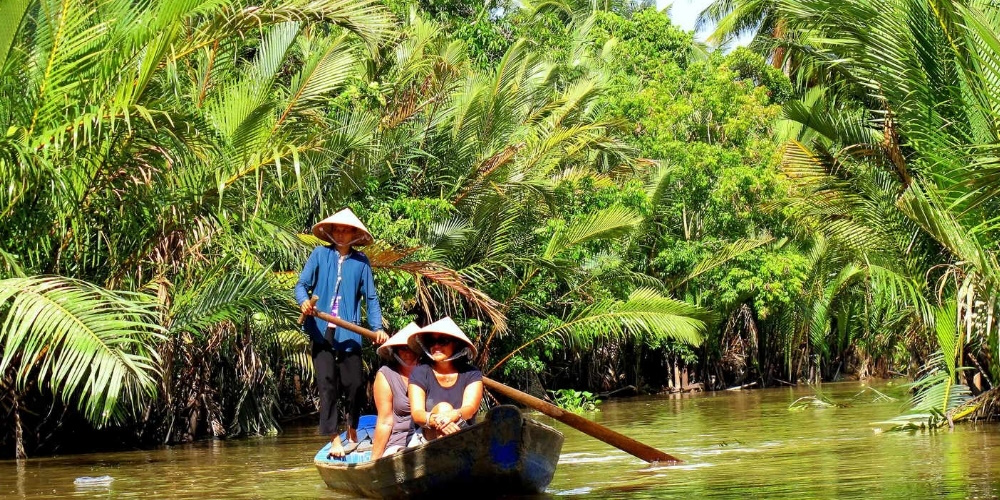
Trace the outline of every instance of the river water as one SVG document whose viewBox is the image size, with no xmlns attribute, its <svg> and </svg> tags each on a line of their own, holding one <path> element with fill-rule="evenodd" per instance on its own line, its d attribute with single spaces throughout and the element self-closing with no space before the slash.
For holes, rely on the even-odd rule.
<svg viewBox="0 0 1000 500">
<path fill-rule="evenodd" d="M 564 431 L 566 438 L 557 472 L 544 498 L 590 499 L 605 498 L 804 498 L 827 499 L 856 498 L 1000 498 L 1000 457 L 992 450 L 1000 450 L 1000 428 L 995 424 L 962 424 L 953 431 L 923 432 L 881 432 L 882 422 L 899 414 L 906 405 L 900 387 L 879 385 L 877 391 L 857 383 L 824 384 L 820 389 L 822 396 L 838 405 L 790 408 L 798 400 L 818 395 L 808 387 L 716 392 L 673 398 L 663 396 L 622 399 L 602 404 L 593 420 L 685 460 L 677 466 L 652 466 L 543 416 L 535 417 Z M 323 442 L 311 426 L 285 429 L 280 435 L 232 441 L 211 441 L 146 451 L 92 454 L 0 462 L 0 498 L 349 498 L 327 489 L 310 461 Z M 89 485 L 74 485 L 77 478 L 109 476 L 110 480 Z M 483 492 L 468 492 L 472 498 L 483 498 Z M 892 402 L 882 394 L 899 398 Z"/>
</svg>

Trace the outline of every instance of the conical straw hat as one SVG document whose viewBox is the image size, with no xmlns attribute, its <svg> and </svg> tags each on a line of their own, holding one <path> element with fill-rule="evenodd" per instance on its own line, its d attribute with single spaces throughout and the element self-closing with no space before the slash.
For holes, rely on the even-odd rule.
<svg viewBox="0 0 1000 500">
<path fill-rule="evenodd" d="M 470 359 L 476 356 L 477 350 L 471 341 L 450 317 L 445 317 L 420 329 L 411 336 L 408 342 L 411 349 L 419 353 L 424 351 L 422 344 L 418 338 L 430 333 L 437 333 L 447 335 L 453 337 L 468 346 L 470 350 Z"/>
<path fill-rule="evenodd" d="M 392 352 L 392 348 L 400 346 L 408 346 L 408 339 L 421 328 L 414 322 L 410 322 L 391 337 L 377 349 L 377 354 L 384 359 L 390 359 Z"/>
<path fill-rule="evenodd" d="M 321 221 L 313 226 L 312 231 L 314 236 L 330 243 L 336 244 L 332 237 L 332 226 L 337 225 L 342 225 L 356 228 L 362 233 L 355 242 L 351 243 L 352 246 L 362 246 L 370 244 L 374 241 L 372 235 L 361 221 L 353 212 L 350 208 L 346 208 Z"/>
</svg>

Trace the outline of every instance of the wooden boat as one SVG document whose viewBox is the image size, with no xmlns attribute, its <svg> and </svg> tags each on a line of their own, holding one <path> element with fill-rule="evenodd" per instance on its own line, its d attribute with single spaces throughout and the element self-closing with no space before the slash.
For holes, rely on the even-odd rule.
<svg viewBox="0 0 1000 500">
<path fill-rule="evenodd" d="M 563 435 L 553 428 L 524 417 L 515 406 L 501 405 L 490 410 L 481 422 L 455 433 L 374 461 L 364 461 L 364 455 L 356 452 L 341 460 L 327 458 L 324 450 L 316 455 L 315 465 L 329 488 L 373 498 L 411 498 L 443 493 L 452 494 L 464 491 L 475 496 L 487 491 L 491 495 L 540 493 L 546 488 L 554 474 L 563 442 Z"/>
</svg>

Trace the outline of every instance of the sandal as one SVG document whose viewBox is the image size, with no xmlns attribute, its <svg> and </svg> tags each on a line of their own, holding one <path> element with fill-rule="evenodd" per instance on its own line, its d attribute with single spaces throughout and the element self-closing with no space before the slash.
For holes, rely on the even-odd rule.
<svg viewBox="0 0 1000 500">
<path fill-rule="evenodd" d="M 372 447 L 372 443 L 371 441 L 366 439 L 358 444 L 356 451 L 360 453 L 362 452 L 366 452 L 371 451 Z"/>
<path fill-rule="evenodd" d="M 359 444 L 359 443 L 351 441 L 349 441 L 343 448 L 345 456 L 353 452 L 358 448 Z"/>
</svg>

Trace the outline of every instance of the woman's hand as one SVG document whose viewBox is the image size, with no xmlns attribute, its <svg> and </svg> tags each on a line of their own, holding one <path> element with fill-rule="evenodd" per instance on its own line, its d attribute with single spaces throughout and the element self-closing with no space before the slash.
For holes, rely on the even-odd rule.
<svg viewBox="0 0 1000 500">
<path fill-rule="evenodd" d="M 461 419 L 461 412 L 458 410 L 448 410 L 433 415 L 431 419 L 433 428 L 446 435 L 451 434 L 461 429 L 458 423 Z"/>
</svg>

